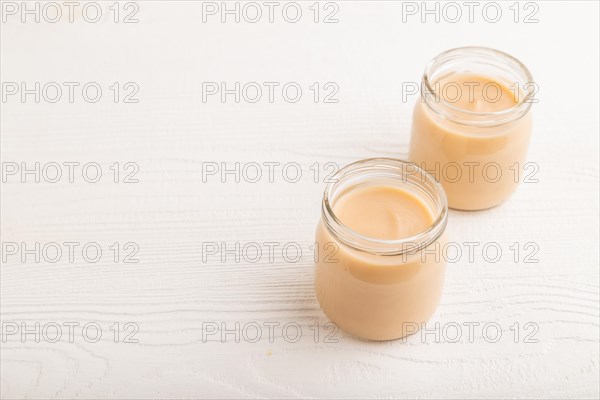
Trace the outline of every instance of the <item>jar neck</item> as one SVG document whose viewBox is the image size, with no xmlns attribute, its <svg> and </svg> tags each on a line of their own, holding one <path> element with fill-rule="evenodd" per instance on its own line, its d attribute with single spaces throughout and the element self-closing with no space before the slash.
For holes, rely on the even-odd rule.
<svg viewBox="0 0 600 400">
<path fill-rule="evenodd" d="M 430 174 L 413 163 L 389 158 L 373 158 L 355 162 L 339 170 L 332 178 L 325 190 L 322 203 L 322 219 L 325 226 L 334 238 L 345 245 L 357 250 L 377 255 L 393 255 L 412 254 L 426 247 L 438 239 L 444 232 L 447 222 L 448 207 L 445 193 L 439 182 Z M 381 184 L 400 188 L 409 191 L 421 200 L 431 211 L 434 221 L 427 229 L 410 237 L 391 240 L 376 239 L 362 235 L 345 226 L 336 216 L 333 210 L 336 202 L 343 195 L 356 188 L 374 184 Z"/>
<path fill-rule="evenodd" d="M 439 117 L 457 124 L 480 127 L 492 127 L 507 124 L 518 120 L 528 113 L 534 100 L 535 91 L 535 84 L 529 70 L 517 59 L 501 51 L 483 47 L 462 47 L 443 52 L 431 61 L 426 68 L 422 80 L 422 100 L 430 111 Z M 514 106 L 497 111 L 489 112 L 474 111 L 458 107 L 456 104 L 445 99 L 441 92 L 439 80 L 446 79 L 452 82 L 452 77 L 461 74 L 484 77 L 497 85 L 501 85 L 513 92 L 515 100 Z"/>
</svg>

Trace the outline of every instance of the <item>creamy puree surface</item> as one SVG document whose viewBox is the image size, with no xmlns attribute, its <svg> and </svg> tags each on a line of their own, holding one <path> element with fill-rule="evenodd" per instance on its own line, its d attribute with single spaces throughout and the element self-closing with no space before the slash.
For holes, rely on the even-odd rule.
<svg viewBox="0 0 600 400">
<path fill-rule="evenodd" d="M 412 131 L 408 159 L 434 175 L 443 186 L 447 194 L 449 207 L 464 210 L 479 210 L 496 206 L 506 199 L 517 188 L 521 178 L 531 134 L 532 122 L 530 112 L 509 122 L 484 126 L 468 123 L 470 117 L 474 121 L 481 117 L 494 119 L 490 113 L 507 112 L 520 103 L 514 92 L 506 85 L 491 78 L 477 75 L 455 74 L 437 80 L 433 87 L 440 98 L 427 100 L 427 102 L 438 102 L 442 104 L 428 104 L 422 99 L 416 104 L 413 115 Z M 446 116 L 442 116 L 431 108 L 444 109 L 454 112 L 450 106 L 458 110 L 462 120 L 458 122 Z"/>
<path fill-rule="evenodd" d="M 446 239 L 444 234 L 422 253 L 394 255 L 379 255 L 360 250 L 339 241 L 321 221 L 317 227 L 316 240 L 320 249 L 327 249 L 327 253 L 320 256 L 315 267 L 315 290 L 321 307 L 328 317 L 342 329 L 358 337 L 373 340 L 387 340 L 399 338 L 415 332 L 433 314 L 440 300 L 445 270 L 445 261 L 439 256 Z M 428 205 L 415 194 L 394 186 L 369 185 L 354 188 L 340 196 L 333 204 L 334 214 L 341 223 L 355 232 L 372 239 L 397 240 L 409 238 L 430 228 L 434 220 L 434 214 Z"/>
</svg>

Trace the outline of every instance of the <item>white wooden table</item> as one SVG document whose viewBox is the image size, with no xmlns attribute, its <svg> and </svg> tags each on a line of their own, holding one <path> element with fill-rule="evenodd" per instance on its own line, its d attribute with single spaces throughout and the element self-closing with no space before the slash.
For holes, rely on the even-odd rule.
<svg viewBox="0 0 600 400">
<path fill-rule="evenodd" d="M 1 34 L 1 154 L 4 177 L 1 189 L 2 264 L 1 269 L 1 398 L 397 398 L 599 398 L 598 111 L 598 2 L 538 2 L 527 4 L 498 3 L 503 15 L 493 24 L 494 10 L 480 3 L 469 23 L 467 6 L 458 1 L 463 17 L 454 24 L 455 11 L 439 3 L 440 23 L 414 3 L 382 1 L 320 3 L 317 23 L 313 2 L 298 2 L 303 16 L 294 24 L 296 6 L 283 2 L 273 9 L 273 23 L 269 23 L 269 6 L 259 2 L 263 18 L 252 24 L 257 9 L 240 2 L 240 23 L 230 14 L 222 24 L 219 3 L 150 1 L 133 3 L 100 2 L 102 15 L 95 24 L 95 5 L 75 7 L 70 24 L 67 6 L 57 3 L 64 19 L 52 24 L 57 9 L 41 3 L 39 24 L 16 3 L 4 2 Z M 312 244 L 326 175 L 336 167 L 367 157 L 405 157 L 415 96 L 403 97 L 403 87 L 418 81 L 427 62 L 442 50 L 465 45 L 487 45 L 513 54 L 530 67 L 540 88 L 529 160 L 539 167 L 533 183 L 524 183 L 510 201 L 490 211 L 473 213 L 451 212 L 448 233 L 464 252 L 466 242 L 479 242 L 472 259 L 465 253 L 448 267 L 443 299 L 424 336 L 418 333 L 406 340 L 371 344 L 331 330 L 314 297 Z M 209 95 L 223 81 L 229 89 L 257 81 L 264 93 L 255 104 L 255 85 L 247 85 L 238 104 L 234 95 Z M 220 173 L 239 164 L 241 177 Z M 40 177 L 23 173 L 23 168 L 34 169 L 38 162 Z M 262 177 L 254 184 L 256 162 L 262 166 Z M 40 82 L 40 103 L 35 102 L 35 82 Z M 274 82 L 272 103 L 265 82 Z M 295 86 L 303 95 L 293 104 Z M 52 184 L 59 164 L 62 177 Z M 103 93 L 93 104 L 97 86 Z M 277 242 L 269 258 L 268 243 Z M 238 243 L 238 262 L 231 251 Z M 98 165 L 103 176 L 94 182 Z M 496 247 L 503 253 L 494 261 Z"/>
</svg>

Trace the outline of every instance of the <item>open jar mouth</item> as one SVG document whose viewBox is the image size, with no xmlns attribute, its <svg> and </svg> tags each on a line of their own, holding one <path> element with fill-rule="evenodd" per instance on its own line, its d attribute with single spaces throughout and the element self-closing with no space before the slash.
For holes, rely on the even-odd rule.
<svg viewBox="0 0 600 400">
<path fill-rule="evenodd" d="M 322 219 L 326 227 L 333 236 L 346 245 L 357 250 L 377 255 L 391 255 L 411 254 L 421 250 L 438 239 L 444 232 L 447 222 L 448 207 L 446 195 L 442 186 L 433 176 L 414 163 L 390 158 L 372 158 L 351 163 L 338 171 L 327 185 L 323 196 L 322 207 Z M 336 200 L 351 190 L 372 184 L 380 184 L 394 186 L 409 191 L 423 201 L 433 214 L 434 222 L 427 229 L 412 236 L 398 239 L 388 240 L 374 238 L 363 235 L 349 228 L 338 219 L 333 210 Z"/>
<path fill-rule="evenodd" d="M 422 82 L 425 92 L 422 97 L 431 110 L 443 118 L 462 125 L 488 127 L 502 125 L 519 119 L 527 114 L 533 102 L 536 91 L 533 77 L 525 65 L 511 55 L 495 49 L 483 47 L 460 47 L 443 52 L 434 58 L 427 66 L 423 75 Z M 513 107 L 493 112 L 477 112 L 463 109 L 446 100 L 435 89 L 435 84 L 440 78 L 459 73 L 463 73 L 477 75 L 492 79 L 515 91 L 518 100 Z"/>
</svg>

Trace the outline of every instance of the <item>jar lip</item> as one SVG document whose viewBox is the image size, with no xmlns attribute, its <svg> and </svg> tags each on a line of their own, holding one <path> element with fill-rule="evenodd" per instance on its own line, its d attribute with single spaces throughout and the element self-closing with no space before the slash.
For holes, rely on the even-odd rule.
<svg viewBox="0 0 600 400">
<path fill-rule="evenodd" d="M 444 189 L 434 176 L 414 163 L 394 158 L 368 158 L 351 163 L 337 171 L 325 188 L 322 203 L 322 218 L 327 229 L 338 239 L 348 246 L 357 250 L 379 255 L 397 255 L 416 252 L 426 247 L 439 238 L 444 231 L 447 223 L 448 209 L 447 199 Z M 351 177 L 353 172 L 360 174 L 379 169 L 386 169 L 395 173 L 404 180 L 407 168 L 421 175 L 434 189 L 440 204 L 439 214 L 428 228 L 412 236 L 399 239 L 378 239 L 363 235 L 353 230 L 340 221 L 333 210 L 331 200 L 334 195 L 334 190 L 338 184 Z"/>
<path fill-rule="evenodd" d="M 465 46 L 447 50 L 439 54 L 428 63 L 423 74 L 422 81 L 426 88 L 428 93 L 436 93 L 431 78 L 437 67 L 446 62 L 454 60 L 461 56 L 470 55 L 485 57 L 496 63 L 502 62 L 511 67 L 523 78 L 523 81 L 529 84 L 533 84 L 534 80 L 530 71 L 523 63 L 513 56 L 502 51 L 487 47 L 479 46 Z M 448 115 L 441 115 L 453 122 L 464 125 L 497 126 L 518 119 L 527 114 L 532 104 L 532 100 L 535 95 L 535 90 L 529 92 L 512 107 L 498 111 L 492 112 L 480 112 L 467 110 L 456 106 L 452 103 L 444 99 L 443 96 L 438 96 L 436 101 L 446 108 L 456 113 L 460 113 L 470 117 L 489 117 L 490 121 L 486 120 L 478 121 L 449 118 Z M 424 95 L 425 102 L 429 104 L 431 109 L 438 114 L 443 114 L 441 111 L 436 109 L 427 102 L 427 96 Z"/>
</svg>

